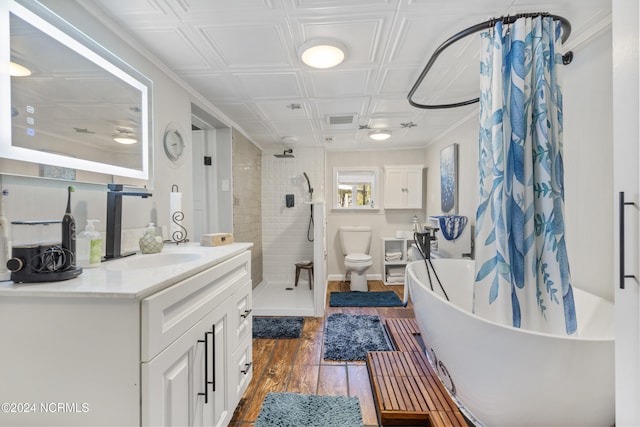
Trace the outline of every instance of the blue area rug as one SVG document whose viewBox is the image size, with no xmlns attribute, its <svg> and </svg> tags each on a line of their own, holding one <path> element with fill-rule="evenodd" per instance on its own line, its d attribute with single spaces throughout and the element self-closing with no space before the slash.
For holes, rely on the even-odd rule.
<svg viewBox="0 0 640 427">
<path fill-rule="evenodd" d="M 345 361 L 364 360 L 368 351 L 390 351 L 391 347 L 387 339 L 381 320 L 378 316 L 370 315 L 358 315 L 339 313 L 328 315 L 326 322 L 324 337 L 324 359 Z"/>
<path fill-rule="evenodd" d="M 359 401 L 357 397 L 309 395 L 293 393 L 269 393 L 264 400 L 260 413 L 253 427 L 362 427 L 363 423 Z"/>
<path fill-rule="evenodd" d="M 259 317 L 253 316 L 253 338 L 281 339 L 284 338 L 291 339 L 300 337 L 304 320 L 303 317 Z"/>
<path fill-rule="evenodd" d="M 392 291 L 381 291 L 379 292 L 331 292 L 329 305 L 333 307 L 390 307 L 403 306 L 402 302 L 396 294 Z"/>
</svg>

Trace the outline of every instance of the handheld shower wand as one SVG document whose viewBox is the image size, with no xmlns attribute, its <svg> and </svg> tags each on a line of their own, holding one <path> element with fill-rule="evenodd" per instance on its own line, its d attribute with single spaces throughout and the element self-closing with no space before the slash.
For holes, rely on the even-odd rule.
<svg viewBox="0 0 640 427">
<path fill-rule="evenodd" d="M 306 179 L 308 186 L 308 191 L 310 195 L 310 201 L 312 201 L 313 193 L 314 190 L 313 189 L 310 184 L 310 181 L 306 172 L 303 172 L 303 174 Z"/>
<path fill-rule="evenodd" d="M 313 206 L 311 203 L 310 209 L 310 217 L 307 234 L 307 240 L 312 243 L 314 239 L 312 235 L 312 228 L 314 224 L 313 219 Z M 307 182 L 310 201 L 311 202 L 313 197 L 313 189 L 311 186 L 310 181 L 306 172 L 302 172 Z"/>
</svg>

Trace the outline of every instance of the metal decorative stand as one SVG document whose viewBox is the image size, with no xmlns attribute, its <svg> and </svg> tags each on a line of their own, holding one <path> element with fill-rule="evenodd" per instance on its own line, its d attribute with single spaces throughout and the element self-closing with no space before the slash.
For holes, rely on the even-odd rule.
<svg viewBox="0 0 640 427">
<path fill-rule="evenodd" d="M 424 233 L 414 232 L 414 238 L 417 247 L 424 260 L 430 285 L 432 292 L 434 289 L 430 269 L 433 273 L 447 301 L 449 301 L 449 298 L 441 282 L 431 261 L 430 252 L 431 241 L 436 240 L 435 232 L 440 229 L 433 227 L 424 227 Z"/>
<path fill-rule="evenodd" d="M 184 213 L 180 210 L 175 210 L 171 215 L 171 221 L 179 228 L 169 227 L 175 229 L 171 234 L 171 242 L 178 244 L 186 243 L 190 240 L 187 237 L 187 232 L 186 228 L 182 226 L 181 222 L 184 218 Z M 181 198 L 181 194 L 179 192 L 178 186 L 174 184 L 172 187 L 172 191 L 171 194 L 175 194 Z M 179 199 L 177 206 L 180 206 Z"/>
<path fill-rule="evenodd" d="M 173 242 L 177 244 L 186 243 L 190 240 L 187 237 L 187 232 L 186 228 L 182 226 L 181 222 L 184 218 L 184 213 L 181 211 L 175 211 L 172 216 L 172 221 L 179 229 L 174 231 L 171 236 Z"/>
</svg>

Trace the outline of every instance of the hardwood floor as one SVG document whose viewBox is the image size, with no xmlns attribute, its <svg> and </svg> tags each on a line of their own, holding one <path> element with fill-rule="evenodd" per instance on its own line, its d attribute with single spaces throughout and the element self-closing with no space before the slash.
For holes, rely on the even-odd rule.
<svg viewBox="0 0 640 427">
<path fill-rule="evenodd" d="M 234 413 L 230 426 L 235 427 L 252 427 L 260 411 L 263 400 L 269 392 L 295 392 L 309 394 L 354 396 L 359 398 L 365 427 L 379 426 L 365 361 L 346 362 L 322 360 L 324 324 L 327 315 L 334 313 L 366 314 L 379 315 L 381 319 L 414 317 L 413 309 L 410 303 L 408 307 L 328 307 L 328 294 L 333 291 L 349 291 L 348 284 L 335 281 L 328 284 L 327 293 L 327 307 L 324 318 L 305 317 L 302 335 L 300 339 L 253 339 L 253 378 Z M 404 286 L 386 286 L 380 281 L 368 281 L 369 291 L 383 291 L 392 290 L 402 299 Z"/>
</svg>

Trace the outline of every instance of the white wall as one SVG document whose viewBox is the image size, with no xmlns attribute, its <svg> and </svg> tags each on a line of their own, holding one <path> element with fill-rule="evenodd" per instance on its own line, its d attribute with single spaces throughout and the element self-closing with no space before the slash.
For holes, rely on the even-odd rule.
<svg viewBox="0 0 640 427">
<path fill-rule="evenodd" d="M 428 146 L 425 151 L 426 164 L 428 169 L 427 186 L 427 199 L 426 212 L 428 216 L 437 215 L 442 215 L 440 196 L 440 151 L 451 144 L 458 144 L 458 193 L 457 214 L 467 216 L 469 221 L 468 226 L 471 231 L 475 230 L 475 218 L 477 205 L 478 179 L 477 165 L 478 161 L 478 133 L 479 129 L 477 111 L 477 106 L 465 108 L 470 112 L 465 120 L 456 128 L 439 138 Z M 472 234 L 472 255 L 473 253 L 473 232 Z M 440 234 L 436 235 L 441 238 Z"/>
<path fill-rule="evenodd" d="M 408 209 L 380 210 L 369 212 L 355 212 L 331 210 L 332 190 L 332 172 L 334 167 L 350 166 L 365 167 L 378 167 L 380 171 L 380 196 L 383 196 L 383 166 L 388 165 L 413 165 L 425 163 L 424 150 L 420 149 L 356 151 L 331 151 L 326 154 L 327 171 L 325 181 L 327 200 L 327 232 L 326 236 L 328 257 L 327 261 L 329 280 L 345 275 L 344 259 L 341 249 L 338 232 L 339 226 L 371 226 L 373 230 L 370 254 L 373 259 L 373 266 L 367 270 L 367 276 L 371 279 L 381 280 L 382 276 L 382 249 L 381 237 L 393 237 L 396 230 L 411 230 L 411 220 L 414 215 L 418 216 L 421 221 L 425 220 L 424 209 Z"/>
<path fill-rule="evenodd" d="M 609 28 L 574 49 L 575 56 L 571 64 L 563 68 L 565 198 L 566 235 L 573 285 L 612 300 L 614 288 L 611 282 L 613 267 L 613 241 L 609 226 L 614 221 L 611 204 L 613 167 L 612 160 L 612 59 L 611 32 Z M 428 167 L 427 210 L 429 215 L 440 214 L 439 163 L 439 153 L 442 148 L 452 143 L 459 143 L 459 214 L 468 216 L 474 227 L 477 202 L 478 120 L 473 114 L 468 120 L 452 131 L 432 143 L 425 149 L 426 163 Z"/>
<path fill-rule="evenodd" d="M 613 185 L 613 147 L 612 64 L 612 40 L 610 28 L 576 49 L 573 62 L 563 70 L 564 108 L 564 140 L 566 236 L 569 260 L 574 285 L 602 296 L 613 301 L 614 285 L 611 281 L 613 270 L 613 237 L 609 231 L 609 226 L 613 221 L 612 191 Z"/>
<path fill-rule="evenodd" d="M 311 206 L 303 202 L 309 201 L 307 182 L 302 173 L 307 172 L 313 191 L 313 201 L 323 201 L 325 192 L 324 183 L 324 148 L 294 148 L 294 158 L 276 158 L 273 154 L 282 154 L 282 150 L 278 151 L 263 152 L 262 163 L 262 214 L 263 250 L 263 280 L 269 283 L 277 282 L 293 285 L 295 277 L 295 263 L 305 260 L 313 260 L 313 244 L 307 240 L 307 235 Z M 285 205 L 285 194 L 294 194 L 294 207 L 288 209 Z"/>
</svg>

